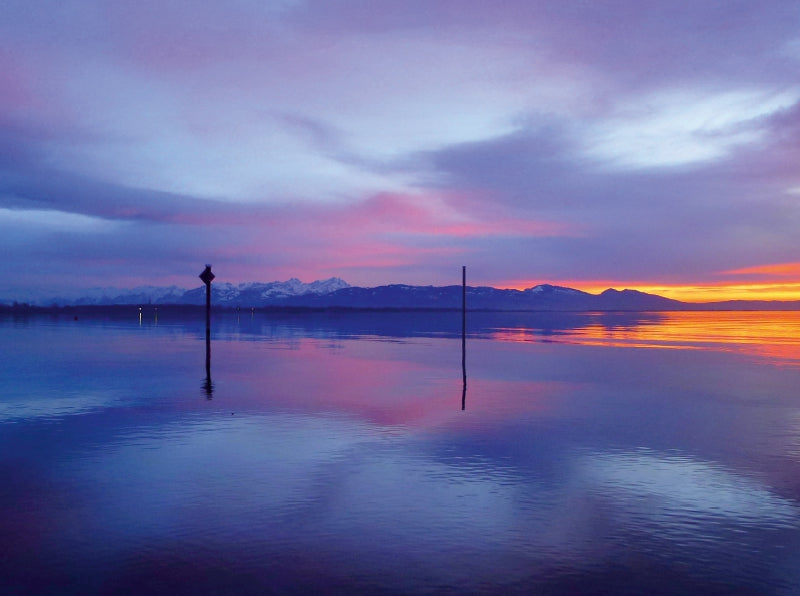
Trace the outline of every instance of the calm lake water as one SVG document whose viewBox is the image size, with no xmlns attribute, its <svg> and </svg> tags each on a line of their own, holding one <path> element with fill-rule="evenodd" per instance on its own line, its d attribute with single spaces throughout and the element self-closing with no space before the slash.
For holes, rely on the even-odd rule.
<svg viewBox="0 0 800 596">
<path fill-rule="evenodd" d="M 220 314 L 213 319 L 210 378 L 206 376 L 204 320 L 146 313 L 143 318 L 6 317 L 0 320 L 0 594 L 508 593 L 571 594 L 800 594 L 800 313 L 565 314 L 469 313 L 465 391 L 462 378 L 460 313 Z"/>
</svg>

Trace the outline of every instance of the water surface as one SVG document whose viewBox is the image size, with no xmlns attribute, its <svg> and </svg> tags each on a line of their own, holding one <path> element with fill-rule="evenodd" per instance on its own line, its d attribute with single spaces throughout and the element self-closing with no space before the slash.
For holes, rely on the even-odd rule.
<svg viewBox="0 0 800 596">
<path fill-rule="evenodd" d="M 296 592 L 618 594 L 798 594 L 800 586 L 800 313 L 470 314 L 467 345 L 467 389 L 462 384 L 460 313 L 393 313 L 219 314 L 213 321 L 210 375 L 205 375 L 205 321 L 147 313 L 123 318 L 11 317 L 0 320 L 3 366 L 0 372 L 0 592 L 11 594 L 173 593 L 192 594 Z"/>
</svg>

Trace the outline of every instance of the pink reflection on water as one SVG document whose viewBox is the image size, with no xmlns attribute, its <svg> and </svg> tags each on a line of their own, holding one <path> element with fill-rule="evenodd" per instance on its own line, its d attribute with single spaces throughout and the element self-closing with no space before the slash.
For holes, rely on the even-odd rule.
<svg viewBox="0 0 800 596">
<path fill-rule="evenodd" d="M 460 342 L 437 339 L 434 346 L 377 341 L 345 340 L 333 346 L 324 340 L 304 338 L 292 342 L 290 349 L 281 349 L 254 342 L 227 342 L 216 351 L 225 351 L 225 363 L 217 367 L 216 377 L 222 386 L 234 377 L 238 392 L 234 399 L 243 407 L 254 408 L 266 405 L 283 409 L 346 414 L 383 426 L 429 427 L 450 421 L 454 416 L 480 416 L 482 420 L 504 417 L 532 411 L 547 411 L 551 406 L 553 397 L 568 390 L 565 383 L 545 381 L 530 381 L 469 378 L 466 396 L 466 410 L 462 412 L 462 381 L 460 364 L 457 360 Z M 221 391 L 215 400 L 229 399 Z"/>
</svg>

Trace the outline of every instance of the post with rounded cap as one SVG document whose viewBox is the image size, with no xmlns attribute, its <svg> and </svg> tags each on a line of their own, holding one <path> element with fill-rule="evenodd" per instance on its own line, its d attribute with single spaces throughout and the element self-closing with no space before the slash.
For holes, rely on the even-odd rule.
<svg viewBox="0 0 800 596">
<path fill-rule="evenodd" d="M 210 365 L 210 321 L 211 299 L 211 283 L 215 276 L 211 271 L 211 265 L 207 263 L 204 270 L 199 276 L 206 286 L 206 377 L 207 391 L 210 398 L 211 392 Z"/>
<path fill-rule="evenodd" d="M 206 317 L 207 329 L 210 329 L 210 317 L 211 295 L 211 283 L 215 276 L 211 271 L 211 264 L 206 264 L 204 271 L 199 276 L 206 286 Z"/>
</svg>

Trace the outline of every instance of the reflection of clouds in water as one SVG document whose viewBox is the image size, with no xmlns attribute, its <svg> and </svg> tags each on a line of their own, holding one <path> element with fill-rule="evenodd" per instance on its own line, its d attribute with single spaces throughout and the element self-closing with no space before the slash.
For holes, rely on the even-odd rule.
<svg viewBox="0 0 800 596">
<path fill-rule="evenodd" d="M 800 461 L 800 413 L 794 413 L 789 419 L 786 426 L 787 440 L 787 452 L 789 456 L 799 461 Z"/>
<path fill-rule="evenodd" d="M 417 536 L 422 529 L 439 539 L 507 535 L 530 532 L 526 540 L 540 547 L 557 548 L 591 511 L 597 498 L 608 500 L 602 509 L 669 527 L 704 523 L 715 518 L 744 526 L 793 527 L 800 522 L 800 507 L 750 478 L 741 477 L 716 465 L 676 455 L 660 455 L 647 450 L 579 456 L 573 465 L 565 461 L 562 476 L 543 478 L 536 472 L 484 457 L 442 459 L 415 448 L 410 449 L 403 435 L 340 417 L 311 417 L 275 414 L 258 418 L 232 417 L 226 421 L 155 428 L 122 436 L 115 446 L 74 465 L 97 478 L 106 493 L 122 478 L 116 472 L 125 469 L 124 484 L 137 483 L 147 492 L 148 481 L 171 483 L 176 490 L 149 498 L 150 506 L 190 510 L 212 494 L 225 499 L 225 516 L 245 510 L 276 513 L 294 509 L 319 516 L 319 521 L 342 530 L 342 524 L 364 526 L 359 532 L 369 532 L 370 527 L 394 526 L 398 535 Z M 240 477 L 251 477 L 252 492 L 231 492 L 231 486 L 239 486 Z M 207 461 L 227 461 L 224 472 Z M 106 479 L 96 477 L 101 470 L 111 471 Z"/>
<path fill-rule="evenodd" d="M 54 419 L 81 414 L 110 407 L 120 403 L 121 395 L 117 395 L 112 392 L 83 392 L 73 395 L 60 393 L 58 397 L 49 397 L 29 396 L 5 398 L 0 401 L 0 423 L 14 423 L 28 420 L 49 418 Z"/>
<path fill-rule="evenodd" d="M 249 416 L 222 410 L 215 418 L 184 419 L 165 425 L 139 426 L 115 437 L 101 450 L 87 450 L 60 468 L 72 487 L 70 520 L 80 520 L 81 531 L 91 533 L 117 556 L 162 543 L 170 536 L 200 537 L 214 548 L 233 549 L 245 544 L 258 562 L 287 551 L 340 561 L 350 573 L 364 573 L 413 592 L 430 577 L 466 592 L 485 581 L 494 584 L 519 581 L 554 569 L 587 574 L 594 567 L 652 547 L 653 540 L 666 539 L 681 547 L 661 553 L 672 564 L 717 569 L 708 573 L 728 578 L 730 556 L 749 558 L 746 548 L 725 543 L 724 528 L 765 532 L 798 524 L 798 507 L 756 482 L 709 463 L 647 451 L 583 454 L 554 461 L 545 452 L 528 463 L 461 449 L 448 449 L 445 458 L 426 438 L 402 428 L 368 424 L 346 416 L 305 416 L 285 413 Z"/>
<path fill-rule="evenodd" d="M 265 417 L 250 418 L 223 411 L 217 420 L 194 422 L 185 420 L 165 426 L 143 427 L 120 437 L 100 453 L 94 453 L 74 463 L 71 475 L 92 477 L 97 488 L 86 487 L 87 492 L 95 490 L 113 507 L 127 512 L 118 530 L 137 534 L 144 528 L 135 520 L 141 513 L 136 507 L 120 507 L 120 503 L 139 498 L 130 494 L 128 488 L 135 484 L 147 497 L 151 516 L 157 512 L 173 523 L 195 523 L 192 514 L 196 508 L 203 509 L 219 499 L 220 507 L 214 514 L 217 523 L 230 522 L 243 514 L 269 511 L 273 514 L 296 507 L 307 497 L 308 483 L 313 481 L 318 471 L 330 473 L 349 448 L 365 440 L 364 430 L 334 417 L 316 418 L 278 414 Z M 158 486 L 171 486 L 170 491 L 161 491 Z M 227 462 L 223 468 L 215 464 L 220 461 Z M 247 490 L 242 490 L 245 477 Z"/>
<path fill-rule="evenodd" d="M 773 493 L 755 480 L 737 475 L 713 463 L 695 461 L 688 457 L 676 455 L 661 455 L 645 450 L 631 452 L 594 454 L 584 457 L 580 466 L 581 474 L 590 483 L 592 491 L 611 500 L 622 512 L 658 525 L 661 532 L 696 533 L 699 525 L 717 519 L 721 522 L 761 528 L 795 528 L 800 521 L 800 508 L 794 503 Z"/>
<path fill-rule="evenodd" d="M 562 490 L 543 484 L 489 458 L 473 457 L 446 463 L 434 459 L 405 434 L 341 417 L 312 417 L 278 414 L 258 418 L 226 414 L 225 420 L 140 429 L 121 437 L 101 451 L 94 451 L 70 463 L 65 472 L 81 493 L 74 497 L 86 528 L 122 550 L 145 541 L 160 541 L 164 536 L 204 534 L 208 539 L 234 543 L 258 543 L 263 548 L 298 548 L 348 554 L 355 564 L 390 575 L 407 568 L 397 563 L 400 559 L 415 567 L 414 577 L 425 577 L 424 569 L 438 576 L 452 574 L 448 581 L 469 585 L 478 577 L 494 578 L 499 571 L 508 576 L 508 552 L 541 559 L 543 550 L 577 560 L 584 556 L 581 537 L 584 531 L 559 511 Z M 470 564 L 449 570 L 451 556 Z M 520 578 L 531 569 L 520 567 Z"/>
</svg>

